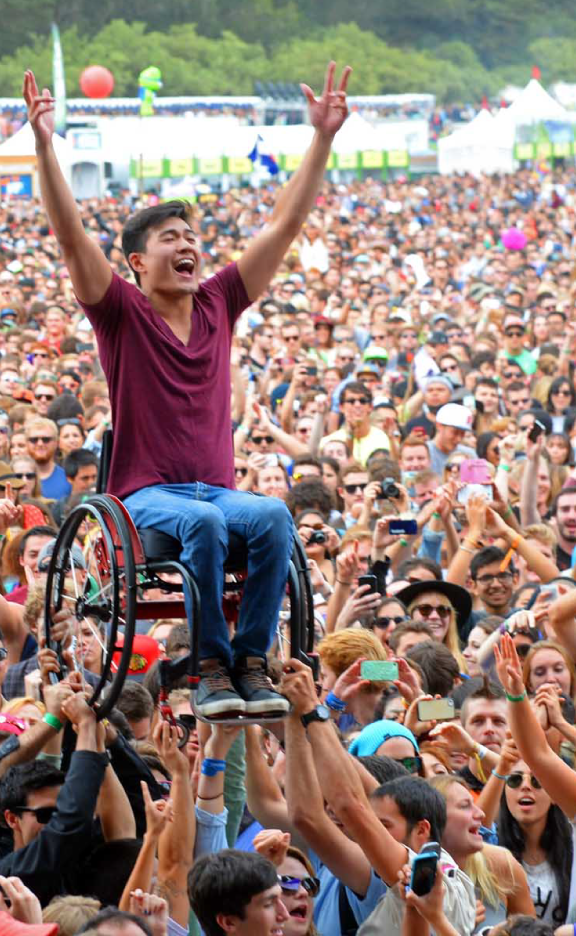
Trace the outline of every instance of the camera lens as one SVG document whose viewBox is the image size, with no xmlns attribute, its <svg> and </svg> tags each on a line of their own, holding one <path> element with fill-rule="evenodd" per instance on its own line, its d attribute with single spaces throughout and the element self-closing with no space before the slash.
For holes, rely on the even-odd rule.
<svg viewBox="0 0 576 936">
<path fill-rule="evenodd" d="M 398 487 L 393 478 L 385 478 L 381 483 L 382 496 L 387 499 L 394 499 L 400 497 L 400 491 Z"/>
</svg>

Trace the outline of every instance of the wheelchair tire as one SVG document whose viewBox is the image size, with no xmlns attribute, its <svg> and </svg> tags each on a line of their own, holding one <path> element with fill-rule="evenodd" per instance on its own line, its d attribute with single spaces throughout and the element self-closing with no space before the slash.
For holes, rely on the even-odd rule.
<svg viewBox="0 0 576 936">
<path fill-rule="evenodd" d="M 103 649 L 102 672 L 94 688 L 88 703 L 96 707 L 98 720 L 106 717 L 115 704 L 123 686 L 129 668 L 135 627 L 137 590 L 135 564 L 129 531 L 122 512 L 110 497 L 103 495 L 93 495 L 84 503 L 73 509 L 62 526 L 56 541 L 48 570 L 44 614 L 46 641 L 48 648 L 59 650 L 52 637 L 52 613 L 68 608 L 78 622 L 91 618 L 105 625 L 106 635 L 105 640 L 91 624 Z M 70 559 L 72 547 L 79 538 L 84 542 L 83 551 L 87 573 L 84 584 Z M 120 632 L 124 635 L 122 646 L 117 643 Z M 112 661 L 115 653 L 121 654 L 118 663 Z"/>
</svg>

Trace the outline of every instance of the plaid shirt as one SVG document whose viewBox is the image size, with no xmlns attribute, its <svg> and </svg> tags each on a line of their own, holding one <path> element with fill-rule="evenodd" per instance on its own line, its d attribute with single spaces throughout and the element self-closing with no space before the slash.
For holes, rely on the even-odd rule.
<svg viewBox="0 0 576 936">
<path fill-rule="evenodd" d="M 28 659 L 12 665 L 8 667 L 1 689 L 2 694 L 6 700 L 26 696 L 25 681 L 25 677 L 39 668 L 37 654 Z M 84 671 L 84 677 L 87 683 L 92 686 L 96 685 L 99 677 L 88 671 Z"/>
</svg>

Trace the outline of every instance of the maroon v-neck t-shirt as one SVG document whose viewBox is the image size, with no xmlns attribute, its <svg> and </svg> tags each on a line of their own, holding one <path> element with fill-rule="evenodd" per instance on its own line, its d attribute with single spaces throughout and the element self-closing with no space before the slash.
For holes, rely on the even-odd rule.
<svg viewBox="0 0 576 936">
<path fill-rule="evenodd" d="M 235 485 L 233 447 L 230 407 L 230 350 L 233 327 L 238 316 L 250 303 L 236 264 L 232 263 L 202 283 L 194 297 L 191 334 L 187 346 L 178 338 L 139 289 L 115 274 L 104 298 L 96 305 L 81 304 L 95 331 L 102 365 L 109 385 L 114 435 L 113 453 L 108 484 L 109 492 L 121 498 L 150 485 L 201 482 L 233 489 Z"/>
</svg>

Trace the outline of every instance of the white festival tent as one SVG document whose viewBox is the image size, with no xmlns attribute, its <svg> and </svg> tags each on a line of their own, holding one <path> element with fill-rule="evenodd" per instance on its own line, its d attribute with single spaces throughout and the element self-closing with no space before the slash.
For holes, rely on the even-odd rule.
<svg viewBox="0 0 576 936">
<path fill-rule="evenodd" d="M 441 174 L 460 173 L 470 173 L 476 176 L 501 172 L 511 172 L 514 167 L 513 153 L 514 135 L 510 127 L 499 126 L 488 110 L 482 108 L 469 123 L 445 137 L 440 138 L 438 142 L 438 169 Z"/>
<path fill-rule="evenodd" d="M 33 179 L 33 194 L 38 194 L 38 185 L 34 134 L 29 123 L 25 123 L 17 132 L 0 144 L 0 175 L 4 177 L 31 174 Z M 73 159 L 73 152 L 71 144 L 55 133 L 54 138 L 54 147 L 66 179 L 70 182 Z"/>
<path fill-rule="evenodd" d="M 572 123 L 572 115 L 556 100 L 546 91 L 537 79 L 532 78 L 525 87 L 515 98 L 509 107 L 501 109 L 495 118 L 499 124 L 517 127 L 548 121 Z"/>
</svg>

